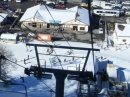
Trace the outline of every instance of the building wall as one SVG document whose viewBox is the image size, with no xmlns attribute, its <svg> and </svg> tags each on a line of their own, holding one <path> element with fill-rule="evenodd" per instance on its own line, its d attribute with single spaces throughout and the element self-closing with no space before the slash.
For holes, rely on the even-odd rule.
<svg viewBox="0 0 130 97">
<path fill-rule="evenodd" d="M 126 44 L 130 45 L 130 36 L 126 36 L 122 37 L 116 35 L 116 32 L 114 32 L 111 37 L 110 39 L 114 42 L 114 46 L 121 44 Z"/>
<path fill-rule="evenodd" d="M 69 21 L 62 24 L 60 25 L 63 25 L 63 28 L 66 29 L 66 28 L 69 28 L 70 30 L 74 30 L 75 31 L 76 30 L 76 31 L 85 31 L 85 32 L 88 32 L 88 25 L 77 20 L 75 21 L 75 20 Z M 23 24 L 21 26 L 22 28 L 26 28 L 25 26 L 27 26 L 27 27 L 32 27 L 32 23 L 35 22 L 37 23 L 37 27 L 36 28 L 38 27 L 38 28 L 40 28 L 40 24 L 42 28 L 44 26 L 44 27 L 47 27 L 47 23 L 44 22 L 42 21 L 42 22 L 41 21 L 38 21 L 38 19 L 35 19 L 35 21 L 34 20 L 33 18 L 31 18 L 23 22 Z M 55 25 L 55 26 L 51 24 L 50 25 L 49 28 L 58 28 L 58 26 Z M 23 25 L 23 24 L 25 24 Z M 25 26 L 24 25 L 25 25 Z"/>
<path fill-rule="evenodd" d="M 72 21 L 68 21 L 62 24 L 75 24 L 82 25 L 86 25 L 86 24 L 77 20 L 70 20 Z"/>
<path fill-rule="evenodd" d="M 84 23 L 77 20 L 73 20 L 69 21 L 65 23 L 63 24 L 65 24 L 64 27 L 67 28 L 67 27 L 71 29 L 72 30 L 80 31 L 84 31 L 88 32 L 88 25 Z M 75 27 L 77 26 L 77 28 L 75 30 L 74 27 Z"/>
<path fill-rule="evenodd" d="M 31 27 L 32 27 L 32 23 L 34 22 L 28 21 L 24 22 L 21 23 L 21 28 L 27 28 L 24 26 Z M 38 27 L 39 29 L 40 25 L 42 26 L 40 27 L 45 26 L 47 27 L 47 23 L 43 22 L 36 22 L 37 25 L 36 29 Z"/>
<path fill-rule="evenodd" d="M 117 44 L 125 44 L 125 43 L 129 45 L 130 43 L 130 37 L 119 37 L 116 39 L 114 39 L 114 43 Z"/>
<path fill-rule="evenodd" d="M 37 18 L 32 18 L 34 17 L 27 19 L 24 21 L 36 22 L 43 22 L 43 21 Z"/>
</svg>

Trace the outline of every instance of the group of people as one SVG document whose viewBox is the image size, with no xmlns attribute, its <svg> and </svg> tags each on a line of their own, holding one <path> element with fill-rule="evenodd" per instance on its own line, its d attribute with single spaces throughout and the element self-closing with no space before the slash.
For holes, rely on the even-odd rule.
<svg viewBox="0 0 130 97">
<path fill-rule="evenodd" d="M 28 38 L 23 36 L 19 36 L 19 39 L 17 39 L 21 42 L 26 43 L 30 40 Z"/>
<path fill-rule="evenodd" d="M 65 29 L 61 26 L 60 25 L 57 29 L 57 32 L 60 32 L 64 30 Z"/>
<path fill-rule="evenodd" d="M 47 52 L 49 54 L 53 53 L 53 49 L 54 48 L 50 49 L 48 47 Z"/>
</svg>

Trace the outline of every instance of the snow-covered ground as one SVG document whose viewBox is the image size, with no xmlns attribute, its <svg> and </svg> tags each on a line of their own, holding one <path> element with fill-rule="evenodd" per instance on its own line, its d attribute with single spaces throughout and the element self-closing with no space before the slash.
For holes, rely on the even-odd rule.
<svg viewBox="0 0 130 97">
<path fill-rule="evenodd" d="M 40 80 L 38 80 L 34 77 L 32 76 L 28 76 L 25 74 L 24 73 L 24 69 L 23 67 L 28 68 L 30 68 L 30 66 L 37 66 L 37 62 L 36 58 L 35 51 L 34 47 L 30 46 L 31 47 L 26 46 L 26 44 L 21 43 L 17 44 L 3 44 L 6 45 L 8 49 L 12 51 L 14 55 L 14 58 L 16 58 L 18 64 L 24 67 L 17 66 L 16 64 L 16 69 L 12 68 L 10 68 L 11 71 L 9 75 L 11 75 L 12 79 L 12 80 L 14 83 L 23 84 L 27 87 L 27 91 L 28 97 L 48 97 L 51 95 L 50 89 L 54 90 L 55 92 L 55 85 L 56 81 L 54 76 L 53 75 L 52 79 L 46 79 L 44 78 Z M 104 47 L 106 47 L 105 43 L 102 47 L 96 44 L 94 44 L 94 48 L 99 48 L 100 50 L 100 52 L 94 52 L 94 55 L 98 57 L 103 55 L 103 59 L 112 61 L 114 65 L 116 70 L 120 71 L 122 71 L 118 73 L 121 74 L 120 80 L 124 82 L 125 81 L 130 82 L 130 65 L 129 67 L 130 59 L 129 60 L 130 52 L 129 54 L 130 49 L 123 46 L 121 50 L 116 50 L 115 52 L 115 48 L 111 47 L 107 48 Z M 26 94 L 25 88 L 21 85 L 11 85 L 5 86 L 2 84 L 0 84 L 0 97 L 25 97 L 25 92 Z M 48 54 L 47 49 L 49 48 L 43 47 L 39 47 L 38 50 L 40 62 L 41 66 L 45 67 L 45 61 L 46 63 L 46 67 L 48 67 L 60 69 L 61 67 L 55 56 L 45 55 L 42 54 Z M 81 71 L 84 64 L 85 58 L 75 58 L 73 59 L 72 57 L 62 57 L 60 55 L 59 60 L 60 58 L 61 62 L 63 69 L 74 70 L 80 65 Z M 76 97 L 76 91 L 78 82 L 77 81 L 65 79 L 65 84 L 64 97 Z M 94 67 L 92 54 L 91 52 L 88 60 L 86 69 L 89 71 L 93 71 L 94 73 Z M 74 42 L 70 42 L 68 43 L 72 46 L 79 47 L 91 48 L 91 44 Z M 82 57 L 86 57 L 86 55 L 88 51 L 78 50 L 73 50 L 73 52 L 70 56 L 72 55 Z M 55 49 L 54 50 L 52 54 L 63 55 L 68 55 L 68 51 L 70 51 L 71 50 L 63 49 L 57 49 L 59 48 Z M 69 46 L 67 42 L 65 42 L 57 41 L 56 43 L 55 41 L 55 45 L 65 46 Z M 43 44 L 43 43 L 36 41 L 32 42 L 38 44 Z M 23 83 L 20 77 L 24 77 L 24 81 Z M 48 42 L 48 44 L 53 44 L 52 42 Z M 24 64 L 24 59 L 26 60 L 26 64 Z M 53 93 L 51 94 L 53 95 L 55 94 Z M 28 58 L 29 55 L 29 60 Z M 65 59 L 65 58 L 66 58 L 66 62 Z"/>
</svg>

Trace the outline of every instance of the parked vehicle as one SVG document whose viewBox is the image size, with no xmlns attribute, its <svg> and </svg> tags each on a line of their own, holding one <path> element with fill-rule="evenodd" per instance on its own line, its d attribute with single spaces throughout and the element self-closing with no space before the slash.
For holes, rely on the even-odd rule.
<svg viewBox="0 0 130 97">
<path fill-rule="evenodd" d="M 99 28 L 99 34 L 103 34 L 104 33 L 104 29 L 103 28 Z"/>
<path fill-rule="evenodd" d="M 4 10 L 3 6 L 0 6 L 0 10 Z"/>
<path fill-rule="evenodd" d="M 45 4 L 45 2 L 41 0 L 34 0 L 38 3 L 36 4 L 42 4 L 40 5 Z"/>
<path fill-rule="evenodd" d="M 55 8 L 63 8 L 61 9 L 66 8 L 66 5 L 61 3 L 60 3 L 59 3 L 55 5 Z"/>
<path fill-rule="evenodd" d="M 104 10 L 105 9 L 112 9 L 112 5 L 110 3 L 106 3 L 105 6 L 102 6 Z"/>
<path fill-rule="evenodd" d="M 99 21 L 99 25 L 105 25 L 105 21 L 101 19 Z"/>
<path fill-rule="evenodd" d="M 2 1 L 7 2 L 9 0 L 4 0 Z"/>
<path fill-rule="evenodd" d="M 13 12 L 15 12 L 15 10 L 10 8 L 7 9 Z"/>
<path fill-rule="evenodd" d="M 130 11 L 126 11 L 125 14 L 126 15 L 130 15 Z"/>
<path fill-rule="evenodd" d="M 129 10 L 130 8 L 130 3 L 129 5 L 127 4 L 126 4 L 122 6 L 122 9 L 127 10 Z"/>
<path fill-rule="evenodd" d="M 51 3 L 55 4 L 56 3 L 52 0 L 47 0 L 46 3 L 46 4 L 50 4 Z"/>
<path fill-rule="evenodd" d="M 15 1 L 21 3 L 23 1 L 21 0 L 17 0 Z"/>
<path fill-rule="evenodd" d="M 67 0 L 59 0 L 60 3 L 65 4 L 67 3 Z"/>
<path fill-rule="evenodd" d="M 7 8 L 6 11 L 10 13 L 14 13 L 16 11 L 10 8 Z"/>
<path fill-rule="evenodd" d="M 5 3 L 2 3 L 1 6 L 5 9 L 9 8 L 9 4 Z"/>
<path fill-rule="evenodd" d="M 92 6 L 92 9 L 104 9 L 102 7 L 98 6 Z"/>
<path fill-rule="evenodd" d="M 119 17 L 120 15 L 120 11 L 116 10 L 111 10 L 99 9 L 95 9 L 94 8 L 93 13 L 101 16 L 108 16 Z"/>
<path fill-rule="evenodd" d="M 88 5 L 87 3 L 81 3 L 82 8 L 83 7 L 86 7 L 87 9 Z"/>
<path fill-rule="evenodd" d="M 82 3 L 84 3 L 88 4 L 88 0 L 82 0 Z"/>
<path fill-rule="evenodd" d="M 130 4 L 130 1 L 125 1 L 123 2 L 121 3 L 123 4 Z"/>
<path fill-rule="evenodd" d="M 47 5 L 47 6 L 53 9 L 55 8 L 55 4 L 54 3 L 50 3 L 45 5 Z"/>
<path fill-rule="evenodd" d="M 118 10 L 122 16 L 123 14 L 124 16 L 125 12 L 124 9 L 119 8 L 121 7 L 116 6 L 112 8 L 114 9 L 112 10 Z"/>
<path fill-rule="evenodd" d="M 15 14 L 14 12 L 13 17 L 19 17 L 20 13 L 20 12 L 15 11 Z"/>
</svg>

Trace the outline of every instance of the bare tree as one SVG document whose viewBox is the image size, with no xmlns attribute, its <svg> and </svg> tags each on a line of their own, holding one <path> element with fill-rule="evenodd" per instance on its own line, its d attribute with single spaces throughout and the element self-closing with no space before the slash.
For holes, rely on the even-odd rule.
<svg viewBox="0 0 130 97">
<path fill-rule="evenodd" d="M 8 79 L 10 76 L 9 77 L 10 69 L 12 66 L 15 70 L 15 64 L 5 59 L 1 59 L 0 64 L 1 72 L 0 70 L 1 75 L 1 79 L 4 80 Z M 1 55 L 6 56 L 4 57 L 14 62 L 14 60 L 15 60 L 17 59 L 13 58 L 13 54 L 12 53 L 5 45 L 1 44 L 0 45 L 0 51 Z"/>
</svg>

